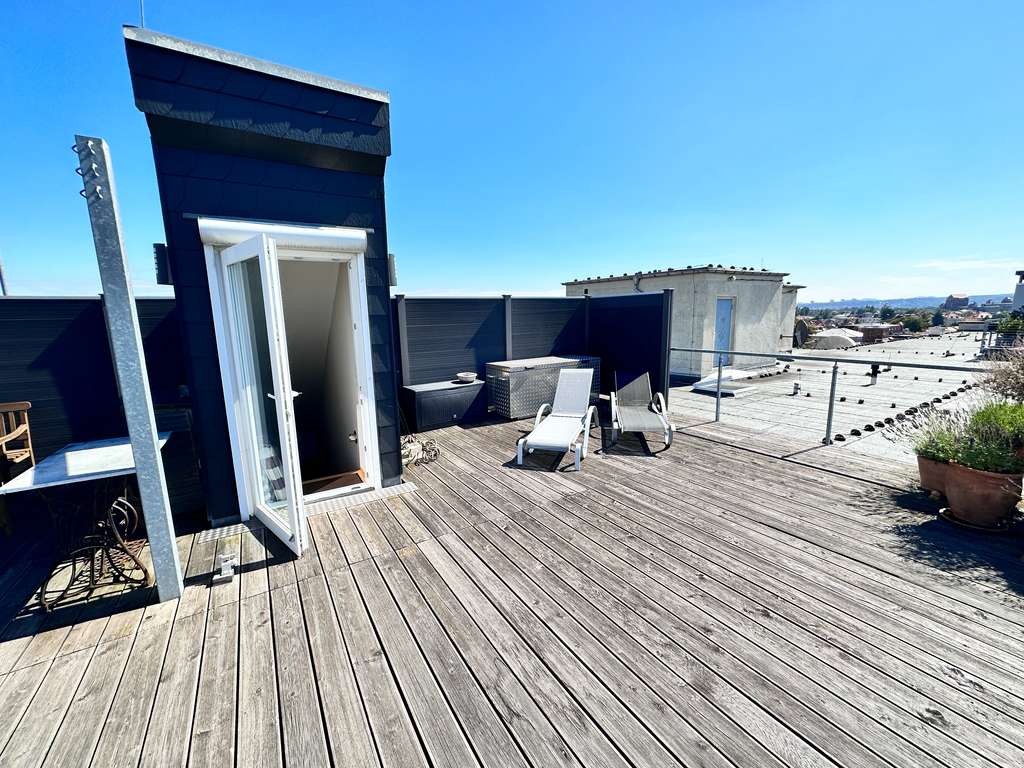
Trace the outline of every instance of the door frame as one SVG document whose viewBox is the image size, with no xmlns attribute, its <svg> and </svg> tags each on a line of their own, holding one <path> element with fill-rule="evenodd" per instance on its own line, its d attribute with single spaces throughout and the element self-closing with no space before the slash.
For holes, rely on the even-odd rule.
<svg viewBox="0 0 1024 768">
<path fill-rule="evenodd" d="M 376 401 L 372 368 L 365 263 L 368 230 L 351 228 L 290 225 L 199 217 L 198 223 L 204 250 L 220 371 L 240 514 L 243 521 L 249 520 L 253 513 L 253 491 L 257 487 L 242 453 L 242 447 L 248 439 L 240 395 L 237 389 L 236 355 L 226 316 L 226 287 L 224 283 L 220 250 L 263 233 L 275 241 L 277 249 L 289 252 L 287 258 L 343 262 L 349 265 L 349 288 L 353 314 L 358 390 L 359 442 L 367 478 L 364 484 L 335 492 L 311 494 L 303 499 L 314 500 L 382 487 L 382 479 L 376 418 Z"/>
</svg>

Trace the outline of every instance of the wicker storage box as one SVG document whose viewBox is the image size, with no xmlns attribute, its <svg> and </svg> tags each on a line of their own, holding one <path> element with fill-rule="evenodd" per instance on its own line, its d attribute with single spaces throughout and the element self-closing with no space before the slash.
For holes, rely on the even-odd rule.
<svg viewBox="0 0 1024 768">
<path fill-rule="evenodd" d="M 600 361 L 597 357 L 582 355 L 565 355 L 493 362 L 486 365 L 486 375 L 489 409 L 506 418 L 517 419 L 534 416 L 541 405 L 553 401 L 559 373 L 562 368 L 593 368 L 592 400 L 596 400 L 600 390 Z"/>
</svg>

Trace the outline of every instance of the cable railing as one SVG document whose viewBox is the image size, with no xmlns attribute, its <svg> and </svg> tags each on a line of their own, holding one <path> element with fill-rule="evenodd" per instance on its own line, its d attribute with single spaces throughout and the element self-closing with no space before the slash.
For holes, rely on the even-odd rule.
<svg viewBox="0 0 1024 768">
<path fill-rule="evenodd" d="M 747 357 L 791 363 L 798 362 L 832 363 L 825 431 L 822 444 L 833 445 L 833 431 L 840 364 L 868 366 L 871 384 L 875 384 L 882 369 L 905 368 L 975 374 L 981 374 L 987 369 L 980 365 L 963 365 L 926 363 L 892 358 L 835 356 L 811 354 L 756 352 L 699 348 L 670 347 L 671 352 L 707 354 L 715 356 L 717 372 L 715 391 L 715 422 L 721 422 L 722 380 L 725 360 L 735 357 Z"/>
</svg>

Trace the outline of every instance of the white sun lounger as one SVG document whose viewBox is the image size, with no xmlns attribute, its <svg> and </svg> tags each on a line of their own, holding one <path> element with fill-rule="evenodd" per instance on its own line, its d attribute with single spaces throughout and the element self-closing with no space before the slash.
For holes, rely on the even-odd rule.
<svg viewBox="0 0 1024 768">
<path fill-rule="evenodd" d="M 588 449 L 590 432 L 596 408 L 590 404 L 593 369 L 562 369 L 559 374 L 553 405 L 543 404 L 537 413 L 533 430 L 517 442 L 517 464 L 522 465 L 525 451 L 532 453 L 537 449 L 561 452 L 574 451 L 575 469 L 579 471 Z M 551 412 L 545 417 L 546 410 Z"/>
</svg>

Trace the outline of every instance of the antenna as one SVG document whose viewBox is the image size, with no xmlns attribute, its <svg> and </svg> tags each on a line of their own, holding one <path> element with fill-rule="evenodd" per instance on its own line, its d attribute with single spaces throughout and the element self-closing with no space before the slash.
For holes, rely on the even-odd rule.
<svg viewBox="0 0 1024 768">
<path fill-rule="evenodd" d="M 144 4 L 145 0 L 139 0 L 140 20 L 140 27 L 145 28 L 145 9 Z"/>
</svg>

